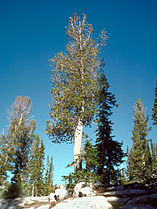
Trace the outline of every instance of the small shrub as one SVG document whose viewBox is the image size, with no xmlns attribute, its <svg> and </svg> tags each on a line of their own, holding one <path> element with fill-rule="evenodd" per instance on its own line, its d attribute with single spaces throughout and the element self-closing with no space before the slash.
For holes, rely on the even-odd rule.
<svg viewBox="0 0 157 209">
<path fill-rule="evenodd" d="M 7 199 L 14 199 L 22 196 L 22 188 L 20 183 L 12 183 L 10 184 L 9 184 L 7 189 L 3 192 L 2 197 L 2 198 Z"/>
<path fill-rule="evenodd" d="M 94 183 L 100 180 L 99 177 L 100 176 L 98 176 L 93 172 L 89 172 L 85 170 L 87 169 L 83 169 L 83 170 L 78 171 L 74 173 L 71 173 L 67 176 L 61 176 L 63 177 L 63 181 L 65 181 L 66 187 L 68 189 L 73 190 L 76 184 L 80 182 L 93 183 Z"/>
</svg>

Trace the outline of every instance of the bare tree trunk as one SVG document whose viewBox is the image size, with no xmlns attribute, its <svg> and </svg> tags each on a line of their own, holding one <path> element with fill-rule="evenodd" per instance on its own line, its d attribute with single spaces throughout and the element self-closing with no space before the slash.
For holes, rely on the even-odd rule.
<svg viewBox="0 0 157 209">
<path fill-rule="evenodd" d="M 74 165 L 74 172 L 75 172 L 82 169 L 82 160 L 80 156 L 81 152 L 82 139 L 83 129 L 83 123 L 81 119 L 79 118 L 78 120 L 78 124 L 75 130 L 74 141 L 73 157 Z M 80 74 L 82 79 L 81 84 L 81 88 L 83 94 L 83 85 L 82 81 L 84 80 L 84 69 L 83 60 L 81 56 L 80 65 L 81 63 Z M 79 46 L 81 51 L 81 55 L 82 55 L 83 45 L 82 41 L 82 37 L 81 33 L 82 35 L 81 21 L 79 21 L 79 28 L 80 26 L 79 33 Z M 83 113 L 84 111 L 84 99 L 82 102 L 81 112 Z M 84 23 L 85 19 L 84 18 L 82 25 L 84 25 Z M 84 44 L 85 46 L 85 43 Z"/>
<path fill-rule="evenodd" d="M 74 164 L 74 172 L 75 172 L 81 169 L 82 167 L 82 158 L 81 160 L 79 156 L 81 152 L 82 137 L 83 129 L 83 124 L 81 120 L 79 118 L 78 124 L 75 131 L 74 140 L 73 158 Z"/>
<path fill-rule="evenodd" d="M 32 197 L 34 197 L 34 188 L 35 190 L 34 186 L 34 182 L 33 181 L 32 192 Z"/>
</svg>

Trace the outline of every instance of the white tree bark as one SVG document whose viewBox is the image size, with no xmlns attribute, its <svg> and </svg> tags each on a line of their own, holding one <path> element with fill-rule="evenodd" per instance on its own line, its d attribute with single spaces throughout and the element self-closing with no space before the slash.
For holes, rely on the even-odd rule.
<svg viewBox="0 0 157 209">
<path fill-rule="evenodd" d="M 82 159 L 80 158 L 81 150 L 82 141 L 83 127 L 83 123 L 81 119 L 79 118 L 77 127 L 76 128 L 74 138 L 74 145 L 73 154 L 74 168 L 74 172 L 78 171 L 78 170 L 82 169 Z M 82 32 L 81 21 L 79 23 L 79 46 L 81 51 L 83 50 L 82 35 L 81 37 Z M 84 78 L 84 72 L 83 68 L 84 70 L 83 60 L 81 56 L 81 69 L 80 69 L 82 81 L 81 82 L 81 87 L 83 92 L 83 86 L 82 82 Z M 82 105 L 81 112 L 84 112 L 84 101 L 82 101 Z M 82 23 L 82 27 L 84 25 L 85 19 L 84 19 Z"/>
<path fill-rule="evenodd" d="M 82 161 L 79 157 L 79 156 L 81 152 L 82 137 L 83 129 L 83 124 L 81 120 L 79 118 L 78 124 L 75 131 L 74 140 L 73 156 L 74 166 L 74 172 L 75 172 L 80 169 Z"/>
</svg>

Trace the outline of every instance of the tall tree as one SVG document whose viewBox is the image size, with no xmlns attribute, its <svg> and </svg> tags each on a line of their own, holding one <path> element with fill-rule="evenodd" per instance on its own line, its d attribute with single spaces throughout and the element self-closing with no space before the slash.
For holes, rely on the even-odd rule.
<svg viewBox="0 0 157 209">
<path fill-rule="evenodd" d="M 108 185 L 117 181 L 119 172 L 118 167 L 123 161 L 123 157 L 125 156 L 122 149 L 122 143 L 116 142 L 118 141 L 113 140 L 112 131 L 112 126 L 113 124 L 110 118 L 113 113 L 112 109 L 117 106 L 115 95 L 110 92 L 109 89 L 110 86 L 105 76 L 102 71 L 100 76 L 99 83 L 99 100 L 98 105 L 99 109 L 98 114 L 98 126 L 96 143 L 96 147 L 98 151 L 97 153 L 99 165 L 97 167 L 97 172 L 100 177 L 101 175 L 101 180 L 103 184 Z"/>
<path fill-rule="evenodd" d="M 157 125 L 157 77 L 156 79 L 156 83 L 155 92 L 155 96 L 153 108 L 152 110 L 153 110 L 152 118 L 154 122 L 154 123 L 152 124 Z"/>
<path fill-rule="evenodd" d="M 157 143 L 153 143 L 151 139 L 151 146 L 152 160 L 152 164 L 153 176 L 154 174 L 157 178 Z"/>
<path fill-rule="evenodd" d="M 0 138 L 0 185 L 3 185 L 4 181 L 7 179 L 8 175 L 8 171 L 10 171 L 14 168 L 9 164 L 11 163 L 13 159 L 10 156 L 11 152 L 12 154 L 13 148 L 10 148 L 10 142 L 4 134 L 4 132 Z M 8 159 L 7 161 L 6 163 L 6 159 Z"/>
<path fill-rule="evenodd" d="M 47 156 L 47 167 L 45 177 L 45 194 L 48 195 L 52 192 L 53 188 L 53 158 L 52 156 L 50 162 L 49 160 L 49 156 Z"/>
<path fill-rule="evenodd" d="M 134 124 L 132 134 L 133 145 L 131 149 L 128 153 L 128 176 L 130 181 L 134 181 L 143 182 L 150 178 L 152 167 L 152 160 L 148 142 L 149 140 L 147 139 L 150 128 L 148 126 L 148 119 L 146 115 L 145 114 L 143 105 L 140 99 L 139 98 L 134 107 L 134 116 L 133 121 L 134 119 Z"/>
<path fill-rule="evenodd" d="M 81 150 L 83 127 L 90 125 L 95 113 L 96 101 L 97 83 L 98 71 L 100 64 L 99 54 L 101 47 L 105 45 L 107 37 L 105 31 L 103 30 L 100 35 L 100 40 L 96 41 L 92 36 L 93 29 L 91 24 L 88 24 L 86 20 L 86 16 L 84 13 L 82 20 L 74 13 L 74 17 L 69 17 L 69 24 L 66 28 L 66 32 L 68 36 L 69 40 L 66 49 L 67 53 L 60 53 L 50 60 L 53 68 L 52 71 L 52 86 L 51 93 L 50 116 L 51 120 L 47 121 L 47 125 L 46 132 L 51 138 L 53 142 L 61 143 L 62 142 L 74 142 L 74 146 L 73 155 L 75 164 L 74 165 L 75 172 L 81 168 L 81 161 L 77 158 Z"/>
<path fill-rule="evenodd" d="M 7 135 L 3 137 L 3 140 L 5 140 L 5 144 L 1 144 L 2 148 L 1 152 L 3 153 L 4 151 L 3 159 L 1 158 L 3 162 L 3 168 L 4 168 L 9 165 L 12 170 L 13 176 L 12 181 L 16 183 L 25 180 L 24 177 L 26 177 L 26 170 L 28 159 L 29 159 L 32 140 L 33 133 L 35 128 L 35 122 L 29 118 L 32 108 L 32 104 L 29 97 L 24 97 L 20 96 L 18 97 L 17 97 L 14 103 L 11 107 L 9 113 L 8 111 L 9 118 L 9 122 L 10 122 L 8 130 Z"/>
<path fill-rule="evenodd" d="M 11 106 L 9 114 L 10 118 L 10 125 L 8 131 L 8 138 L 12 140 L 13 142 L 14 150 L 14 154 L 12 155 L 13 159 L 13 166 L 14 168 L 12 173 L 14 174 L 14 175 L 12 179 L 13 182 L 20 182 L 25 181 L 25 179 L 27 172 L 27 165 L 31 152 L 31 146 L 33 138 L 33 133 L 35 129 L 35 122 L 34 120 L 30 120 L 30 114 L 32 110 L 32 104 L 29 97 L 26 97 L 18 96 L 15 101 L 13 105 Z"/>
<path fill-rule="evenodd" d="M 32 150 L 32 154 L 31 159 L 29 163 L 29 172 L 31 188 L 31 192 L 32 196 L 36 196 L 43 195 L 44 193 L 44 177 L 43 175 L 44 171 L 44 167 L 45 151 L 44 153 L 45 148 L 43 142 L 44 141 L 40 139 L 39 135 L 35 135 L 34 138 L 33 146 Z"/>
</svg>

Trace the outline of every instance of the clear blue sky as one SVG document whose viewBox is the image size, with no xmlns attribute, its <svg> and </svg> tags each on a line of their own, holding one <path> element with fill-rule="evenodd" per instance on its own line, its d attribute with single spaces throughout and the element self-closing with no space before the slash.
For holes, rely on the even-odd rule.
<svg viewBox="0 0 157 209">
<path fill-rule="evenodd" d="M 48 59 L 52 58 L 57 52 L 64 51 L 67 42 L 65 28 L 68 24 L 68 19 L 74 12 L 81 16 L 84 12 L 87 16 L 87 21 L 93 25 L 95 35 L 97 36 L 102 28 L 107 30 L 109 38 L 107 45 L 104 49 L 103 54 L 106 64 L 105 73 L 111 86 L 111 90 L 115 95 L 119 104 L 119 108 L 114 110 L 114 114 L 112 118 L 114 123 L 113 129 L 113 133 L 118 141 L 123 141 L 125 152 L 127 145 L 132 146 L 131 136 L 131 132 L 133 125 L 133 106 L 139 97 L 142 100 L 150 119 L 148 124 L 152 125 L 151 118 L 154 97 L 155 81 L 157 74 L 157 1 L 155 0 L 109 0 L 99 0 L 95 1 L 89 0 L 70 1 L 42 0 L 6 0 L 4 1 L 0 0 L 0 134 L 4 128 L 7 131 L 8 124 L 6 111 L 13 102 L 17 96 L 30 96 L 33 104 L 33 109 L 32 114 L 37 123 L 36 133 L 39 133 L 44 140 L 46 148 L 46 153 L 54 157 L 54 183 L 61 183 L 61 176 L 69 173 L 65 166 L 72 161 L 72 155 L 73 149 L 72 145 L 62 144 L 57 145 L 50 142 L 48 138 L 44 133 L 45 127 L 45 121 L 48 120 L 48 104 L 50 101 L 50 91 L 51 87 L 50 80 L 51 68 L 50 70 Z M 149 136 L 156 142 L 157 128 L 153 127 Z M 89 136 L 95 140 L 93 133 Z"/>
</svg>

